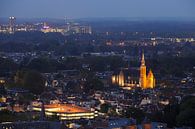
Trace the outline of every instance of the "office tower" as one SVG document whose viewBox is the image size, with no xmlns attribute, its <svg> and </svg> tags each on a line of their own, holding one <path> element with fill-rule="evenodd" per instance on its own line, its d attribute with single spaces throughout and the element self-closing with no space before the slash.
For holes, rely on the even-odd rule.
<svg viewBox="0 0 195 129">
<path fill-rule="evenodd" d="M 9 17 L 9 33 L 14 33 L 15 31 L 15 26 L 16 18 L 14 17 Z"/>
</svg>

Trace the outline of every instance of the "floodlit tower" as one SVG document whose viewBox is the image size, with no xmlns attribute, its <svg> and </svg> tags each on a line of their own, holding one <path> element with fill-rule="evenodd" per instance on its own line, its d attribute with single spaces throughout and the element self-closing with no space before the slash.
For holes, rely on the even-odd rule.
<svg viewBox="0 0 195 129">
<path fill-rule="evenodd" d="M 119 78 L 118 76 L 119 82 L 119 86 L 124 86 L 124 80 L 125 80 L 123 71 L 121 70 L 119 74 Z"/>
<path fill-rule="evenodd" d="M 147 83 L 146 76 L 146 68 L 144 56 L 144 53 L 142 53 L 142 56 L 140 70 L 140 86 L 144 89 L 148 88 L 146 87 Z"/>
<path fill-rule="evenodd" d="M 150 70 L 147 76 L 147 88 L 154 88 L 155 86 L 155 80 L 152 70 Z"/>
</svg>

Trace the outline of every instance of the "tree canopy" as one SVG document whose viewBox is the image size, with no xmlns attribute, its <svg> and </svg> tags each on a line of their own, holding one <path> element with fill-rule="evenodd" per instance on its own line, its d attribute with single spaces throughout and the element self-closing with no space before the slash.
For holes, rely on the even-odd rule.
<svg viewBox="0 0 195 129">
<path fill-rule="evenodd" d="M 19 70 L 21 71 L 17 71 L 14 79 L 14 83 L 13 84 L 9 84 L 7 85 L 11 88 L 19 87 L 17 88 L 22 88 L 28 90 L 30 90 L 28 91 L 35 94 L 39 94 L 43 92 L 45 83 L 45 79 L 44 78 L 39 72 L 31 70 Z"/>
</svg>

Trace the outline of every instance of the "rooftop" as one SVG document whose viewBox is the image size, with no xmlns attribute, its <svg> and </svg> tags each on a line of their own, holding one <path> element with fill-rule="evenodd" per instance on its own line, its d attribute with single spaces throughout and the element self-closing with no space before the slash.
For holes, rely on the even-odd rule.
<svg viewBox="0 0 195 129">
<path fill-rule="evenodd" d="M 91 111 L 81 107 L 71 104 L 50 104 L 48 105 L 44 105 L 45 109 L 45 110 L 55 113 L 82 113 L 91 112 Z"/>
</svg>

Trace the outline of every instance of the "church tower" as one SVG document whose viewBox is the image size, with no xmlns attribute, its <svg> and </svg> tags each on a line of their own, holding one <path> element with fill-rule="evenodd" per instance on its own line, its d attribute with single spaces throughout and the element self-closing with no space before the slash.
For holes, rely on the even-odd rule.
<svg viewBox="0 0 195 129">
<path fill-rule="evenodd" d="M 144 53 L 142 53 L 142 56 L 140 70 L 140 86 L 144 89 L 148 88 L 147 87 L 147 83 L 146 72 L 146 68 L 144 56 Z"/>
<path fill-rule="evenodd" d="M 138 82 L 138 77 L 136 76 L 135 78 L 137 79 L 134 79 L 134 76 L 128 76 L 126 72 L 121 69 L 121 71 L 116 75 L 112 75 L 111 82 L 112 80 L 112 84 L 115 84 L 123 88 L 124 89 L 129 89 L 127 90 L 134 88 L 132 87 L 137 87 L 138 85 L 143 89 L 151 89 L 149 88 L 153 89 L 156 85 L 156 81 L 153 73 L 151 69 L 148 73 L 147 75 L 147 73 L 145 61 L 144 53 L 142 53 L 141 62 L 141 64 L 139 70 L 140 73 L 137 74 L 140 74 L 139 79 L 139 80 Z M 139 84 L 137 83 L 139 82 Z M 137 72 L 137 69 L 136 70 Z"/>
<path fill-rule="evenodd" d="M 121 70 L 118 77 L 119 81 L 119 86 L 124 86 L 125 84 L 124 83 L 125 79 L 123 71 Z"/>
<path fill-rule="evenodd" d="M 155 86 L 155 80 L 154 76 L 152 72 L 152 70 L 150 70 L 147 76 L 147 88 L 154 88 Z"/>
</svg>

